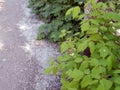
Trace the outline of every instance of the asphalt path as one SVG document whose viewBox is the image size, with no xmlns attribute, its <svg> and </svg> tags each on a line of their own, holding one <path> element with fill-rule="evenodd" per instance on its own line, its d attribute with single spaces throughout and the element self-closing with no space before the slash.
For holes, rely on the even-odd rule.
<svg viewBox="0 0 120 90">
<path fill-rule="evenodd" d="M 29 52 L 25 52 L 25 50 L 23 50 L 27 47 L 25 46 L 27 42 L 26 38 L 22 35 L 17 25 L 17 23 L 21 20 L 24 15 L 22 10 L 21 5 L 22 4 L 24 3 L 24 0 L 0 0 L 0 90 L 36 90 L 34 89 L 35 83 L 35 76 L 37 73 L 37 63 L 34 57 L 29 54 Z"/>
</svg>

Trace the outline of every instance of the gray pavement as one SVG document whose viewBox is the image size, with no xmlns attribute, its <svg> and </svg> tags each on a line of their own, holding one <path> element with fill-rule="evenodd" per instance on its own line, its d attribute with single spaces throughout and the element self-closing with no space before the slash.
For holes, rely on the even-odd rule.
<svg viewBox="0 0 120 90">
<path fill-rule="evenodd" d="M 25 46 L 27 42 L 26 38 L 22 35 L 17 25 L 15 24 L 17 23 L 21 20 L 24 15 L 22 10 L 21 8 L 21 4 L 23 4 L 25 0 L 4 0 L 6 1 L 0 0 L 0 3 L 2 2 L 4 4 L 0 4 L 0 84 L 0 90 L 36 90 L 34 89 L 35 85 L 35 76 L 37 73 L 37 62 L 35 58 L 33 57 L 27 52 L 22 48 L 25 47 Z"/>
</svg>

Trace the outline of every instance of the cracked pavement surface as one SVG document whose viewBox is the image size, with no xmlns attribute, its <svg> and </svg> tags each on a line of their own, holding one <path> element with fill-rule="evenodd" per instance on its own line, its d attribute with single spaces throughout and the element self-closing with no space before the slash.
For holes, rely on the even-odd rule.
<svg viewBox="0 0 120 90">
<path fill-rule="evenodd" d="M 0 90 L 36 90 L 34 89 L 35 85 L 35 76 L 37 73 L 37 63 L 36 59 L 29 54 L 29 52 L 25 52 L 24 48 L 22 47 L 25 47 L 25 43 L 27 43 L 27 41 L 25 37 L 21 35 L 21 33 L 19 30 L 19 29 L 16 24 L 22 19 L 23 15 L 24 15 L 22 10 L 20 6 L 23 2 L 24 4 L 24 0 L 4 0 L 6 1 L 0 0 Z"/>
</svg>

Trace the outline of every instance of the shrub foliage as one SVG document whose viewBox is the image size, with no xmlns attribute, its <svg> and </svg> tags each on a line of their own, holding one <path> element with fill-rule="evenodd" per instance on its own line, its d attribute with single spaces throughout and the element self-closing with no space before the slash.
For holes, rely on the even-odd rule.
<svg viewBox="0 0 120 90">
<path fill-rule="evenodd" d="M 115 0 L 100 2 L 96 2 L 93 0 L 87 0 L 87 2 L 85 2 L 81 0 L 53 0 L 55 1 L 47 0 L 38 1 L 39 3 L 40 2 L 39 8 L 42 7 L 40 11 L 36 11 L 36 4 L 33 5 L 33 10 L 35 10 L 35 13 L 40 15 L 40 16 L 46 20 L 48 29 L 50 29 L 49 36 L 53 41 L 61 41 L 60 50 L 62 55 L 58 56 L 57 61 L 55 61 L 51 62 L 51 66 L 46 70 L 47 74 L 51 72 L 56 75 L 59 70 L 61 72 L 61 76 L 62 90 L 120 90 L 120 36 L 118 36 L 117 30 L 120 29 L 120 23 L 119 4 L 120 0 Z M 84 14 L 84 10 L 88 5 L 92 5 L 92 9 L 89 14 Z M 56 8 L 51 10 L 46 5 Z M 29 0 L 34 2 L 31 3 L 37 3 L 37 0 L 33 1 L 34 0 Z M 87 16 L 90 18 L 85 19 L 83 18 Z M 48 11 L 41 11 L 42 10 L 46 10 L 46 7 Z M 55 22 L 55 21 L 59 19 L 60 21 Z M 102 0 L 97 0 L 100 1 L 104 1 Z M 59 5 L 57 6 L 54 5 Z M 62 9 L 59 8 L 61 7 Z M 47 16 L 44 15 L 49 15 Z M 53 29 L 50 28 L 55 28 Z"/>
<path fill-rule="evenodd" d="M 64 41 L 65 39 L 70 37 L 73 36 L 74 33 L 80 30 L 80 29 L 79 25 L 76 24 L 80 21 L 79 20 L 74 18 L 74 20 L 70 15 L 66 17 L 65 16 L 66 11 L 70 8 L 75 6 L 79 6 L 79 7 L 83 8 L 84 5 L 84 3 L 82 3 L 86 0 L 29 0 L 30 4 L 29 6 L 31 7 L 33 12 L 38 15 L 43 19 L 41 20 L 45 20 L 43 21 L 47 23 L 46 24 L 40 27 L 39 34 L 38 39 L 41 39 L 45 37 L 49 39 L 51 41 L 57 42 L 60 41 Z M 67 33 L 64 38 L 61 38 L 60 35 L 62 31 L 62 33 L 66 32 L 67 29 Z M 82 9 L 81 13 L 83 13 L 83 9 Z M 42 33 L 42 37 L 41 35 Z"/>
</svg>

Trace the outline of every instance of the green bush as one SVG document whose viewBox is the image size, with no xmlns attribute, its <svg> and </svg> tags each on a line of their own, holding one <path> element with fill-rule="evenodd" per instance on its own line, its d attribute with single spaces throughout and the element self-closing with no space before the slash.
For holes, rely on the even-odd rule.
<svg viewBox="0 0 120 90">
<path fill-rule="evenodd" d="M 91 11 L 88 19 L 82 19 L 82 22 L 78 23 L 81 29 L 82 30 L 78 32 L 80 36 L 80 38 L 76 37 L 71 37 L 61 44 L 61 51 L 62 55 L 58 56 L 57 61 L 58 62 L 53 61 L 51 64 L 51 68 L 50 66 L 46 71 L 48 73 L 52 71 L 55 75 L 59 70 L 61 72 L 61 76 L 62 90 L 120 90 L 120 41 L 120 37 L 116 35 L 116 29 L 117 31 L 120 27 L 120 16 L 116 11 L 116 6 L 111 2 L 101 3 L 103 2 L 97 3 L 92 0 L 88 0 L 86 4 L 86 6 L 90 4 L 92 5 L 93 10 Z M 78 7 L 73 7 L 67 11 L 66 15 L 72 14 L 72 17 L 77 18 L 81 17 L 82 16 L 77 13 L 80 13 L 80 8 Z"/>
<path fill-rule="evenodd" d="M 108 3 L 108 0 L 97 0 L 100 1 L 105 1 L 103 2 L 99 2 L 97 3 L 93 1 L 95 0 L 87 0 L 87 3 L 82 0 L 29 0 L 30 2 L 30 7 L 32 7 L 34 13 L 35 13 L 41 17 L 46 23 L 46 25 L 42 27 L 40 27 L 40 33 L 38 37 L 40 39 L 45 36 L 44 31 L 45 28 L 47 30 L 49 39 L 56 42 L 57 41 L 61 42 L 60 48 L 61 54 L 62 55 L 58 56 L 57 61 L 55 61 L 51 62 L 51 66 L 46 70 L 46 74 L 51 72 L 56 75 L 59 70 L 61 72 L 61 76 L 62 90 L 120 90 L 120 37 L 118 36 L 117 35 L 116 30 L 120 29 L 120 19 L 119 0 L 110 0 Z M 84 12 L 85 7 L 86 7 L 91 4 L 92 6 L 92 10 L 89 15 L 89 19 L 84 19 L 85 16 L 87 16 Z"/>
<path fill-rule="evenodd" d="M 80 22 L 80 20 L 71 18 L 71 15 L 70 15 L 67 17 L 65 17 L 65 14 L 68 9 L 75 6 L 78 6 L 82 8 L 84 7 L 84 3 L 82 3 L 86 0 L 29 0 L 30 5 L 29 5 L 32 9 L 32 10 L 35 14 L 39 15 L 41 19 L 45 22 L 46 22 L 46 24 L 40 27 L 39 34 L 40 36 L 42 32 L 42 34 L 43 37 L 39 36 L 38 35 L 38 39 L 40 39 L 44 38 L 46 36 L 47 36 L 46 39 L 47 38 L 51 41 L 57 42 L 58 41 L 62 41 L 66 40 L 66 38 L 72 37 L 75 32 L 80 31 L 80 29 L 79 25 L 76 24 L 79 22 Z M 67 33 L 64 38 L 60 36 L 62 30 L 62 34 L 65 29 L 67 32 Z M 83 9 L 81 9 L 81 13 L 83 13 Z M 43 33 L 46 34 L 44 35 L 43 36 Z"/>
</svg>

